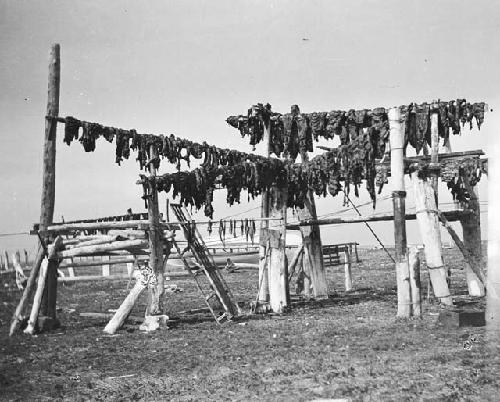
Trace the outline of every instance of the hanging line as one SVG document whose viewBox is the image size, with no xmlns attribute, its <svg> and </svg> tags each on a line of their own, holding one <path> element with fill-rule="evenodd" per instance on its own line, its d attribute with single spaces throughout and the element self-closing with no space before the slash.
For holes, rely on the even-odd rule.
<svg viewBox="0 0 500 402">
<path fill-rule="evenodd" d="M 394 263 L 396 264 L 396 262 L 392 256 L 385 247 L 384 245 L 368 223 L 369 222 L 364 221 L 364 223 L 368 228 L 380 245 Z M 359 211 L 359 210 L 349 197 L 345 191 L 346 190 L 341 190 L 344 192 L 345 196 L 347 199 L 351 204 L 360 217 L 362 217 L 362 215 Z"/>
</svg>

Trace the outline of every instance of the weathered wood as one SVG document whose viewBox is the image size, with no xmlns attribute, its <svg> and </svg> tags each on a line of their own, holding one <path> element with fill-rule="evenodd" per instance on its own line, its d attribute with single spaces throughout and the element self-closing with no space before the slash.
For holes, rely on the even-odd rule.
<svg viewBox="0 0 500 402">
<path fill-rule="evenodd" d="M 148 285 L 147 279 L 142 276 L 142 274 L 139 274 L 133 287 L 130 292 L 120 306 L 113 316 L 104 329 L 104 333 L 105 332 L 109 334 L 114 334 L 123 324 L 126 319 L 129 315 L 133 308 L 137 300 L 142 292 Z"/>
<path fill-rule="evenodd" d="M 45 133 L 43 157 L 43 177 L 41 203 L 40 228 L 43 232 L 53 220 L 55 200 L 55 183 L 56 143 L 56 134 L 57 122 L 50 117 L 57 117 L 59 112 L 60 65 L 60 48 L 59 44 L 54 44 L 51 49 L 49 60 L 48 94 L 46 116 L 50 116 L 45 121 Z M 47 282 L 46 287 L 47 291 L 42 301 L 41 314 L 47 315 L 48 310 L 55 311 L 55 294 L 57 287 L 57 281 L 55 277 L 49 274 L 47 278 Z M 48 298 L 48 293 L 49 289 L 52 296 L 50 300 Z"/>
<path fill-rule="evenodd" d="M 411 293 L 412 313 L 413 317 L 421 317 L 422 313 L 421 300 L 421 291 L 420 268 L 420 263 L 419 252 L 416 247 L 411 247 L 409 251 L 409 269 L 410 277 L 409 275 Z"/>
<path fill-rule="evenodd" d="M 463 204 L 473 212 L 469 215 L 463 217 L 460 221 L 463 233 L 463 240 L 464 246 L 471 255 L 474 256 L 474 260 L 466 262 L 465 267 L 465 271 L 469 294 L 473 296 L 481 297 L 485 295 L 485 284 L 484 275 L 479 277 L 475 273 L 475 271 L 484 272 L 484 268 L 482 252 L 480 205 L 477 186 L 471 186 L 468 177 L 464 176 L 462 179 L 470 196 L 470 200 Z M 469 264 L 477 264 L 474 267 Z"/>
<path fill-rule="evenodd" d="M 110 276 L 110 264 L 104 263 L 105 262 L 109 262 L 110 258 L 109 256 L 102 256 L 101 258 L 103 263 L 102 268 L 102 276 L 106 277 L 109 276 Z"/>
<path fill-rule="evenodd" d="M 301 255 L 302 255 L 304 249 L 304 245 L 299 246 L 296 251 L 291 261 L 288 268 L 288 280 L 290 281 L 295 271 L 296 267 Z"/>
<path fill-rule="evenodd" d="M 25 310 L 33 292 L 35 288 L 36 280 L 43 260 L 45 256 L 45 252 L 41 245 L 39 244 L 37 255 L 29 276 L 27 283 L 22 296 L 16 309 L 13 315 L 9 332 L 9 336 L 11 336 L 18 330 L 21 323 L 24 319 Z"/>
<path fill-rule="evenodd" d="M 344 264 L 345 284 L 345 291 L 351 291 L 352 289 L 352 281 L 351 260 L 351 256 L 349 251 L 347 247 L 344 253 Z"/>
<path fill-rule="evenodd" d="M 37 287 L 29 320 L 28 325 L 24 332 L 28 334 L 34 334 L 42 302 L 42 299 L 46 285 L 49 269 L 50 262 L 54 262 L 54 258 L 56 257 L 57 251 L 62 245 L 62 238 L 58 236 L 55 240 L 53 244 L 48 247 L 48 255 L 42 262 L 40 271 L 38 277 Z M 47 315 L 52 318 L 55 318 L 55 313 L 48 309 Z M 47 296 L 52 304 L 50 297 L 54 295 Z"/>
<path fill-rule="evenodd" d="M 270 192 L 269 202 L 270 216 L 275 217 L 281 217 L 283 220 L 277 221 L 270 225 L 268 230 L 269 238 L 270 255 L 268 261 L 269 298 L 269 303 L 273 312 L 280 313 L 286 311 L 290 304 L 290 299 L 288 283 L 288 270 L 285 251 L 286 237 L 287 197 L 287 188 L 278 189 L 273 187 Z"/>
<path fill-rule="evenodd" d="M 328 288 L 322 250 L 322 245 L 319 225 L 313 223 L 312 225 L 300 227 L 302 242 L 304 249 L 304 269 L 310 278 L 313 290 L 313 294 L 316 299 L 324 299 L 328 298 Z M 317 215 L 314 197 L 314 192 L 309 190 L 304 201 L 304 208 L 297 208 L 296 210 L 298 219 L 302 221 L 305 220 L 317 221 Z M 308 160 L 307 152 L 302 152 L 302 161 L 305 162 Z"/>
<path fill-rule="evenodd" d="M 110 243 L 93 245 L 89 246 L 80 247 L 76 247 L 68 250 L 64 250 L 58 253 L 58 258 L 65 258 L 70 257 L 81 256 L 90 254 L 94 253 L 107 252 L 117 250 L 135 249 L 140 248 L 144 248 L 148 246 L 148 242 L 144 240 L 138 239 L 137 240 L 115 241 Z"/>
<path fill-rule="evenodd" d="M 5 264 L 6 269 L 5 267 L 6 271 L 7 270 L 9 269 L 11 264 L 10 264 L 8 252 L 6 251 L 4 252 Z"/>
<path fill-rule="evenodd" d="M 443 304 L 452 305 L 452 299 L 447 282 L 447 277 L 442 256 L 442 247 L 435 195 L 431 184 L 428 180 L 418 177 L 418 173 L 415 172 L 411 175 L 414 186 L 415 204 L 417 219 L 424 248 L 427 266 L 429 270 L 429 275 L 435 295 Z"/>
<path fill-rule="evenodd" d="M 265 304 L 269 302 L 269 281 L 266 267 L 267 261 L 267 249 L 263 240 L 267 232 L 269 225 L 269 221 L 264 220 L 269 217 L 270 210 L 269 205 L 269 191 L 263 190 L 261 196 L 261 218 L 264 219 L 260 221 L 260 234 L 259 238 L 261 239 L 259 247 L 259 287 L 258 302 L 257 306 L 261 306 L 261 308 L 266 309 Z M 271 138 L 270 127 L 270 122 L 264 120 L 264 127 L 263 144 L 264 148 L 263 152 L 265 157 L 269 157 L 270 155 Z"/>
<path fill-rule="evenodd" d="M 149 236 L 148 240 L 150 252 L 149 266 L 155 274 L 157 279 L 157 285 L 148 287 L 148 305 L 146 311 L 146 316 L 155 316 L 163 314 L 164 277 L 163 270 L 163 248 L 161 236 L 162 232 L 160 225 L 160 219 L 158 195 L 156 184 L 154 181 L 150 181 L 149 185 L 147 202 L 148 208 Z M 158 158 L 156 147 L 150 145 L 150 156 L 152 160 Z M 156 176 L 156 169 L 153 162 L 149 164 L 149 171 L 151 176 Z"/>
<path fill-rule="evenodd" d="M 32 308 L 30 316 L 28 322 L 27 326 L 24 331 L 24 333 L 32 335 L 35 333 L 35 329 L 38 317 L 39 310 L 42 298 L 46 280 L 47 274 L 48 263 L 48 259 L 45 258 L 42 263 L 40 270 L 37 284 L 37 288 L 35 294 Z"/>
<path fill-rule="evenodd" d="M 370 222 L 385 221 L 394 221 L 394 213 L 389 214 L 383 214 L 372 216 L 359 217 L 331 218 L 312 220 L 308 220 L 302 221 L 296 224 L 287 224 L 287 230 L 296 230 L 303 226 L 308 226 L 313 224 L 320 225 L 344 224 Z M 471 213 L 471 210 L 463 209 L 457 209 L 459 210 L 445 211 L 443 213 L 449 221 L 456 221 L 461 219 Z M 405 221 L 410 220 L 416 220 L 416 214 L 405 214 Z"/>
<path fill-rule="evenodd" d="M 468 265 L 473 271 L 475 275 L 479 278 L 483 284 L 485 280 L 484 274 L 480 268 L 480 263 L 476 259 L 476 258 L 465 246 L 455 231 L 440 211 L 437 211 L 438 216 L 442 224 L 447 230 L 450 235 L 462 254 Z"/>
<path fill-rule="evenodd" d="M 7 270 L 7 268 L 5 268 L 3 259 L 3 255 L 1 253 L 0 255 L 0 270 Z"/>
<path fill-rule="evenodd" d="M 63 264 L 59 266 L 60 269 L 69 268 L 78 268 L 85 267 L 100 266 L 104 263 L 101 261 L 92 261 L 74 262 L 70 262 Z M 132 257 L 124 258 L 111 259 L 105 263 L 108 265 L 131 264 L 135 262 L 136 258 Z M 145 256 L 138 256 L 137 259 L 143 261 L 149 258 Z"/>
<path fill-rule="evenodd" d="M 406 230 L 405 215 L 405 198 L 406 196 L 404 178 L 404 165 L 403 161 L 404 153 L 404 133 L 402 129 L 401 118 L 401 114 L 399 108 L 391 108 L 388 113 L 390 128 L 390 143 L 392 183 L 393 190 L 392 195 L 393 203 L 394 225 L 396 270 L 398 304 L 397 317 L 409 318 L 411 315 L 411 299 L 409 279 L 409 271 L 407 249 Z"/>
<path fill-rule="evenodd" d="M 431 114 L 430 120 L 431 126 L 431 158 L 430 160 L 432 165 L 437 166 L 439 162 L 439 111 L 436 109 L 437 105 L 433 104 Z M 438 198 L 438 185 L 439 173 L 434 170 L 430 170 L 430 176 L 432 185 L 436 199 L 436 205 L 439 205 Z"/>
<path fill-rule="evenodd" d="M 144 220 L 132 220 L 128 221 L 104 222 L 76 223 L 68 223 L 53 225 L 49 225 L 45 231 L 47 233 L 62 233 L 74 231 L 87 230 L 101 230 L 124 229 L 137 229 L 144 230 L 148 229 L 148 221 Z M 168 229 L 167 224 L 162 224 L 164 225 L 160 225 L 163 229 Z"/>
</svg>

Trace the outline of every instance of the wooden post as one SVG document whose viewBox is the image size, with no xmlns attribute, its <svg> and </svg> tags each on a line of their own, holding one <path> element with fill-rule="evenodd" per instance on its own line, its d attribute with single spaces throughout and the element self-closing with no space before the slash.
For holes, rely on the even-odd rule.
<svg viewBox="0 0 500 402">
<path fill-rule="evenodd" d="M 13 253 L 12 256 L 12 264 L 14 269 L 16 273 L 16 283 L 18 287 L 18 289 L 23 290 L 27 279 L 22 268 L 19 257 L 19 253 Z"/>
<path fill-rule="evenodd" d="M 110 265 L 108 264 L 104 264 L 106 265 L 102 265 L 102 276 L 106 277 L 110 275 Z M 110 257 L 108 256 L 102 256 L 101 259 L 103 261 L 109 261 L 110 259 Z"/>
<path fill-rule="evenodd" d="M 421 291 L 420 268 L 420 263 L 419 252 L 416 247 L 411 247 L 409 251 L 409 261 L 410 283 L 412 306 L 412 312 L 413 316 L 417 317 L 421 317 L 422 313 L 421 302 Z"/>
<path fill-rule="evenodd" d="M 488 339 L 496 343 L 500 337 L 500 229 L 500 208 L 498 207 L 500 204 L 500 144 L 496 138 L 492 138 L 488 146 L 489 153 L 488 164 L 488 194 L 490 207 L 488 211 L 488 264 L 487 287 L 486 319 Z"/>
<path fill-rule="evenodd" d="M 39 313 L 42 302 L 42 298 L 44 294 L 44 290 L 46 286 L 46 282 L 51 269 L 57 272 L 57 266 L 59 261 L 57 257 L 57 251 L 62 245 L 62 239 L 59 235 L 48 248 L 48 254 L 42 262 L 38 278 L 38 282 L 32 308 L 27 327 L 24 332 L 33 335 L 37 326 L 41 330 L 46 329 L 48 324 L 53 329 L 55 317 L 55 311 L 49 310 L 46 316 L 39 318 Z M 49 293 L 48 297 L 53 297 L 53 295 Z"/>
<path fill-rule="evenodd" d="M 471 186 L 467 177 L 461 177 L 470 195 L 470 200 L 466 203 L 465 207 L 473 211 L 473 213 L 460 219 L 463 232 L 463 242 L 466 249 L 475 259 L 469 262 L 465 260 L 465 270 L 467 283 L 468 287 L 469 295 L 481 297 L 485 295 L 485 288 L 482 280 L 473 272 L 482 271 L 483 267 L 480 215 L 480 207 L 477 186 Z M 474 264 L 477 266 L 470 266 Z"/>
<path fill-rule="evenodd" d="M 398 303 L 397 316 L 407 318 L 411 317 L 411 303 L 410 284 L 407 248 L 405 214 L 405 199 L 406 195 L 404 179 L 404 165 L 403 161 L 404 153 L 404 135 L 401 123 L 401 116 L 399 108 L 390 108 L 388 114 L 390 129 L 391 167 L 391 180 L 393 183 L 393 190 L 392 194 L 393 204 L 395 244 L 395 250 Z"/>
<path fill-rule="evenodd" d="M 344 253 L 344 258 L 345 284 L 345 291 L 351 291 L 352 289 L 352 282 L 351 261 L 351 256 L 348 248 L 346 245 Z"/>
<path fill-rule="evenodd" d="M 266 243 L 267 232 L 269 225 L 269 221 L 261 220 L 260 225 L 260 232 L 259 237 L 260 241 L 259 248 L 259 291 L 256 312 L 266 312 L 267 307 L 270 299 L 269 290 L 268 274 L 266 271 L 266 258 L 267 252 Z M 263 141 L 264 149 L 263 153 L 265 157 L 270 157 L 270 144 L 271 140 L 270 125 L 270 120 L 264 117 L 264 130 Z M 263 191 L 261 195 L 261 218 L 265 218 L 269 217 L 270 210 L 269 205 L 269 191 Z M 253 112 L 256 113 L 256 108 L 252 107 Z"/>
<path fill-rule="evenodd" d="M 0 253 L 0 270 L 4 270 L 5 269 L 4 264 L 3 257 Z"/>
<path fill-rule="evenodd" d="M 9 256 L 7 251 L 5 251 L 4 254 L 5 262 L 5 266 L 6 270 L 9 270 L 10 266 Z"/>
<path fill-rule="evenodd" d="M 158 198 L 158 194 L 155 182 L 150 182 L 148 202 L 149 238 L 149 242 L 150 256 L 149 265 L 156 276 L 156 285 L 148 287 L 148 306 L 146 310 L 146 316 L 159 316 L 163 314 L 164 277 L 163 272 L 163 256 L 162 231 L 160 225 L 160 219 Z M 151 159 L 158 157 L 155 146 L 150 146 L 150 155 Z M 149 169 L 151 176 L 156 176 L 156 168 L 150 162 Z"/>
<path fill-rule="evenodd" d="M 32 335 L 35 333 L 35 328 L 37 324 L 38 315 L 42 297 L 47 275 L 48 263 L 48 258 L 45 258 L 42 263 L 39 274 L 37 285 L 37 287 L 34 298 L 33 305 L 27 326 L 24 331 L 24 333 Z"/>
<path fill-rule="evenodd" d="M 424 246 L 424 251 L 430 279 L 436 297 L 439 298 L 441 303 L 448 305 L 452 305 L 452 299 L 447 282 L 447 276 L 442 256 L 442 247 L 436 200 L 431 183 L 425 178 L 419 178 L 417 172 L 413 172 L 411 176 L 414 185 L 416 216 Z"/>
<path fill-rule="evenodd" d="M 439 151 L 439 112 L 437 108 L 439 106 L 433 103 L 431 113 L 431 156 L 430 160 L 431 162 L 431 166 L 439 166 L 439 161 L 438 157 Z M 436 199 L 436 205 L 438 205 L 438 184 L 439 174 L 436 170 L 432 170 L 430 174 L 432 186 Z"/>
<path fill-rule="evenodd" d="M 104 333 L 105 332 L 109 334 L 114 334 L 123 324 L 126 319 L 129 315 L 133 308 L 138 298 L 142 292 L 146 287 L 155 287 L 155 276 L 153 275 L 149 277 L 140 272 L 137 277 L 134 287 L 132 289 L 113 316 L 104 329 Z M 150 273 L 154 273 L 149 266 Z M 147 282 L 152 278 L 153 282 Z"/>
<path fill-rule="evenodd" d="M 308 226 L 301 226 L 300 230 L 302 237 L 302 241 L 304 248 L 304 270 L 306 274 L 310 278 L 313 289 L 313 294 L 316 299 L 324 299 L 328 298 L 328 289 L 322 249 L 321 235 L 319 225 L 315 224 Z M 299 221 L 308 220 L 317 221 L 317 215 L 313 191 L 309 189 L 304 204 L 304 208 L 298 208 L 296 210 Z M 303 152 L 301 157 L 304 163 L 308 160 L 307 152 Z"/>
<path fill-rule="evenodd" d="M 280 218 L 283 220 L 276 220 L 269 224 L 268 235 L 269 239 L 270 255 L 268 261 L 268 266 L 269 300 L 270 306 L 273 312 L 280 313 L 286 311 L 290 304 L 290 299 L 288 283 L 288 270 L 285 253 L 286 249 L 286 224 L 287 202 L 287 187 L 281 189 L 273 188 L 269 199 L 270 217 L 275 218 Z"/>
</svg>

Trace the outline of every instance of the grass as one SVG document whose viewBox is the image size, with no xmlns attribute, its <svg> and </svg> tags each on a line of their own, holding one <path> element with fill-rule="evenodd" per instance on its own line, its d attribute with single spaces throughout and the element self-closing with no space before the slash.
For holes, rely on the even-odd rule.
<svg viewBox="0 0 500 402">
<path fill-rule="evenodd" d="M 422 320 L 395 320 L 396 298 L 394 267 L 382 251 L 370 250 L 361 252 L 362 262 L 353 267 L 354 292 L 342 293 L 343 267 L 327 268 L 332 296 L 326 301 L 296 303 L 291 313 L 280 316 L 253 317 L 219 327 L 206 315 L 183 316 L 169 328 L 146 334 L 137 330 L 138 324 L 129 323 L 115 336 L 108 336 L 101 332 L 107 320 L 79 317 L 79 312 L 104 312 L 119 305 L 127 293 L 125 281 L 87 283 L 83 282 L 60 285 L 59 316 L 64 326 L 61 330 L 32 337 L 21 335 L 9 338 L 7 333 L 11 315 L 20 296 L 12 281 L 1 284 L 0 387 L 2 400 L 173 400 L 177 401 L 234 400 L 305 401 L 323 398 L 348 398 L 354 401 L 498 401 L 500 366 L 499 346 L 485 341 L 484 328 L 443 329 L 434 324 L 441 307 L 428 301 L 424 302 L 424 314 Z M 178 311 L 204 306 L 191 280 L 174 281 L 184 292 L 171 294 L 167 302 L 168 315 L 175 316 Z M 257 272 L 253 269 L 225 275 L 236 299 L 248 303 L 254 299 L 257 289 Z M 466 298 L 463 264 L 456 249 L 445 250 L 445 262 L 453 267 L 452 290 L 458 300 Z M 471 350 L 463 349 L 463 343 L 470 333 L 479 335 Z M 132 314 L 143 315 L 146 301 L 144 294 Z M 424 289 L 428 275 L 422 273 Z"/>
</svg>

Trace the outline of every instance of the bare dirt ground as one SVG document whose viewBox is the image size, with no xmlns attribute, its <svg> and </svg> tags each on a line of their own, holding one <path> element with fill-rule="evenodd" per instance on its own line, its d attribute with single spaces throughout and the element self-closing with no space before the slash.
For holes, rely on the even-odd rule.
<svg viewBox="0 0 500 402">
<path fill-rule="evenodd" d="M 12 280 L 2 276 L 0 295 L 0 399 L 5 400 L 170 400 L 178 401 L 231 400 L 306 401 L 324 398 L 348 398 L 353 401 L 497 401 L 500 397 L 500 348 L 486 341 L 484 328 L 443 329 L 435 326 L 440 307 L 430 301 L 424 301 L 424 314 L 421 320 L 400 321 L 395 319 L 396 307 L 395 277 L 393 265 L 382 251 L 369 250 L 361 253 L 362 262 L 353 267 L 354 292 L 343 293 L 343 267 L 328 267 L 332 296 L 326 302 L 296 302 L 291 313 L 281 316 L 253 317 L 219 327 L 207 316 L 183 315 L 167 329 L 146 333 L 139 332 L 137 323 L 130 322 L 113 337 L 101 332 L 107 320 L 81 317 L 80 312 L 104 312 L 117 307 L 127 294 L 126 281 L 81 282 L 60 284 L 59 314 L 63 327 L 57 331 L 32 337 L 20 335 L 9 339 L 8 331 L 11 315 L 21 295 Z M 184 291 L 170 295 L 167 305 L 169 316 L 175 317 L 179 311 L 204 306 L 190 279 L 172 280 Z M 225 276 L 236 298 L 247 303 L 254 299 L 257 289 L 257 270 L 243 270 Z M 453 249 L 445 252 L 446 263 L 452 265 L 452 291 L 458 301 L 467 299 L 462 262 L 457 250 Z M 478 337 L 470 350 L 464 350 L 463 343 L 471 333 Z M 145 294 L 132 314 L 143 315 L 146 301 Z M 424 271 L 422 277 L 425 291 L 428 276 Z"/>
</svg>

